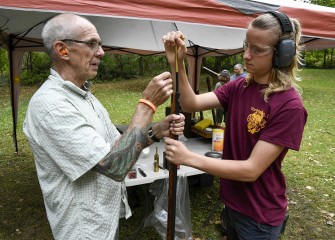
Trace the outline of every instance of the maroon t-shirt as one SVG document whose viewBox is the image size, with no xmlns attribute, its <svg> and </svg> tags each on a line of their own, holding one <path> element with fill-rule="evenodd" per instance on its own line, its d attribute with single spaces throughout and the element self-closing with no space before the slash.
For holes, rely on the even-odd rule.
<svg viewBox="0 0 335 240">
<path fill-rule="evenodd" d="M 226 111 L 226 126 L 224 138 L 224 142 L 223 159 L 238 160 L 243 160 L 248 159 L 257 141 L 261 140 L 286 147 L 278 157 L 255 182 L 244 182 L 221 179 L 220 184 L 220 196 L 225 205 L 250 217 L 260 223 L 264 223 L 277 226 L 283 221 L 288 203 L 286 196 L 286 184 L 285 177 L 281 170 L 282 161 L 287 153 L 288 149 L 299 150 L 304 128 L 307 118 L 307 113 L 303 106 L 300 95 L 293 88 L 283 92 L 271 94 L 267 102 L 265 102 L 261 91 L 266 86 L 254 83 L 246 87 L 245 78 L 241 78 L 224 85 L 214 91 L 220 102 Z"/>
</svg>

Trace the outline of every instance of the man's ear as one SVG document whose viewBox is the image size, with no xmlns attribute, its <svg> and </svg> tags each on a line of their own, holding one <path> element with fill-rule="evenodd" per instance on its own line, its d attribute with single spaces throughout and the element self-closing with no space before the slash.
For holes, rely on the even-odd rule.
<svg viewBox="0 0 335 240">
<path fill-rule="evenodd" d="M 63 47 L 60 51 L 60 54 L 63 56 L 67 55 L 67 50 L 64 48 Z"/>
<path fill-rule="evenodd" d="M 66 45 L 62 42 L 57 42 L 54 47 L 55 51 L 56 54 L 62 57 L 68 56 L 68 53 Z"/>
</svg>

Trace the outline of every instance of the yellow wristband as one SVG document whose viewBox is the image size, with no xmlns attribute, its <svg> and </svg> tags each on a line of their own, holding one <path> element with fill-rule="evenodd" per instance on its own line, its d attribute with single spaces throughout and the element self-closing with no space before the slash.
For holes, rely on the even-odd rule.
<svg viewBox="0 0 335 240">
<path fill-rule="evenodd" d="M 139 102 L 139 103 L 143 103 L 149 106 L 153 109 L 154 113 L 155 113 L 157 109 L 155 105 L 151 102 L 148 100 L 144 99 L 140 99 Z"/>
</svg>

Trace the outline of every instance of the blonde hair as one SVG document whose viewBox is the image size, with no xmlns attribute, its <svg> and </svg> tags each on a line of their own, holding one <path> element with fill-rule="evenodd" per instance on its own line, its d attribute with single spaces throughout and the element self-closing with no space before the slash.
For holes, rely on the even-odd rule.
<svg viewBox="0 0 335 240">
<path fill-rule="evenodd" d="M 277 92 L 281 92 L 287 90 L 291 88 L 295 88 L 297 92 L 301 94 L 302 92 L 301 88 L 295 83 L 301 80 L 297 74 L 297 72 L 299 69 L 299 65 L 303 66 L 303 61 L 301 53 L 303 46 L 299 45 L 300 40 L 301 36 L 301 26 L 298 20 L 290 18 L 293 28 L 293 32 L 289 33 L 283 33 L 281 26 L 278 20 L 271 14 L 267 13 L 259 16 L 250 23 L 249 27 L 257 28 L 261 30 L 271 30 L 274 36 L 278 36 L 275 43 L 277 43 L 281 40 L 287 39 L 291 39 L 295 41 L 296 48 L 296 52 L 290 65 L 286 67 L 272 67 L 272 71 L 269 78 L 269 83 L 267 87 L 261 91 L 264 95 L 264 99 L 266 102 L 271 94 Z M 247 85 L 250 85 L 254 80 L 254 76 L 250 73 L 246 79 Z"/>
</svg>

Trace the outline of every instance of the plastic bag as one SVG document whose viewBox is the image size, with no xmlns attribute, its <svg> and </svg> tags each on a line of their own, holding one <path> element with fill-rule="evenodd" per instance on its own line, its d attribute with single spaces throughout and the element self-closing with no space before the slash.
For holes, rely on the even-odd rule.
<svg viewBox="0 0 335 240">
<path fill-rule="evenodd" d="M 170 179 L 166 178 L 161 180 L 157 180 L 150 185 L 149 190 L 150 193 L 155 196 L 154 209 L 152 213 L 145 219 L 144 227 L 153 226 L 162 238 L 162 239 L 166 239 L 167 224 L 168 212 L 168 196 L 169 180 Z M 191 216 L 190 211 L 189 191 L 188 187 L 187 176 L 177 176 L 176 201 L 176 207 L 175 234 L 175 240 L 183 239 L 188 240 L 192 240 Z"/>
</svg>

